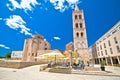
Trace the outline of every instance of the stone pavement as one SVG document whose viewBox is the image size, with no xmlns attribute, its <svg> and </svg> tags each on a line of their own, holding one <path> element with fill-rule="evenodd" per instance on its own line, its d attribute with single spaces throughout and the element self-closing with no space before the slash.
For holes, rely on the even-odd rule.
<svg viewBox="0 0 120 80">
<path fill-rule="evenodd" d="M 0 66 L 0 80 L 120 80 L 120 76 L 107 76 L 101 75 L 103 76 L 99 75 L 94 75 L 78 74 L 68 74 L 52 73 L 43 71 L 39 72 L 39 69 L 40 65 L 37 65 L 33 66 L 21 69 L 17 69 L 5 68 L 1 68 Z M 119 74 L 120 68 L 117 68 L 107 67 L 107 70 L 113 71 L 113 74 Z"/>
<path fill-rule="evenodd" d="M 106 70 L 107 71 L 112 72 L 112 74 L 120 75 L 120 67 L 110 66 L 105 66 Z M 100 67 L 100 65 L 95 65 L 95 67 Z"/>
<path fill-rule="evenodd" d="M 91 71 L 77 70 L 72 70 L 72 73 L 75 74 L 88 75 L 93 75 L 106 76 L 116 76 L 120 77 L 120 67 L 109 66 L 105 66 L 105 71 Z M 100 67 L 100 65 L 96 65 L 93 67 Z"/>
<path fill-rule="evenodd" d="M 115 74 L 120 74 L 120 67 L 108 66 L 106 66 L 106 70 L 109 71 L 110 71 Z"/>
</svg>

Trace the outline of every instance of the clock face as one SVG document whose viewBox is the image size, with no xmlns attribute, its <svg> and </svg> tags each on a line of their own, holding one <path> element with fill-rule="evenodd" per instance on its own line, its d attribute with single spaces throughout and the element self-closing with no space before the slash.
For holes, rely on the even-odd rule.
<svg viewBox="0 0 120 80">
<path fill-rule="evenodd" d="M 79 42 L 78 44 L 78 48 L 82 48 L 81 44 Z"/>
<path fill-rule="evenodd" d="M 79 42 L 78 41 L 77 46 L 78 48 L 82 48 L 83 47 L 81 43 Z"/>
<path fill-rule="evenodd" d="M 79 48 L 86 48 L 86 45 L 84 41 L 80 42 L 82 43 L 78 42 L 76 44 L 78 49 Z"/>
</svg>

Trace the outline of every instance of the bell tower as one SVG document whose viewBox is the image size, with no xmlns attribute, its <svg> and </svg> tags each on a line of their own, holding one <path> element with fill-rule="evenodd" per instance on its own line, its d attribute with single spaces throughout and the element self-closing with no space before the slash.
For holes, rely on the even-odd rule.
<svg viewBox="0 0 120 80">
<path fill-rule="evenodd" d="M 74 47 L 74 52 L 76 49 L 79 54 L 79 57 L 81 60 L 87 62 L 85 61 L 89 61 L 88 46 L 87 40 L 86 29 L 85 25 L 84 14 L 83 10 L 79 10 L 78 6 L 76 6 L 74 11 L 73 12 L 72 16 L 73 24 L 73 33 Z"/>
</svg>

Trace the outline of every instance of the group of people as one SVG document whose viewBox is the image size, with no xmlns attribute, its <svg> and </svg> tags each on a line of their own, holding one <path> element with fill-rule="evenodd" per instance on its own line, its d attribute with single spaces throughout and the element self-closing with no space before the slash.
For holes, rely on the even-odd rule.
<svg viewBox="0 0 120 80">
<path fill-rule="evenodd" d="M 73 63 L 73 68 L 76 68 L 74 69 L 78 68 L 83 70 L 85 67 L 85 65 L 83 61 L 77 60 L 77 61 Z"/>
<path fill-rule="evenodd" d="M 53 67 L 58 66 L 65 67 L 69 67 L 70 63 L 67 61 L 59 61 L 57 62 L 51 61 L 48 63 L 48 67 L 52 68 Z"/>
<path fill-rule="evenodd" d="M 57 62 L 51 61 L 48 63 L 48 67 L 52 68 L 53 67 L 58 66 L 65 67 L 69 67 L 70 66 L 70 62 L 68 61 L 63 61 Z M 81 70 L 85 69 L 85 65 L 86 66 L 84 62 L 79 60 L 74 60 L 76 61 L 73 61 L 71 66 L 76 69 L 81 69 Z M 87 66 L 89 66 L 89 63 L 87 63 Z"/>
<path fill-rule="evenodd" d="M 53 61 L 51 61 L 48 63 L 48 67 L 51 68 L 55 66 L 55 62 Z"/>
</svg>

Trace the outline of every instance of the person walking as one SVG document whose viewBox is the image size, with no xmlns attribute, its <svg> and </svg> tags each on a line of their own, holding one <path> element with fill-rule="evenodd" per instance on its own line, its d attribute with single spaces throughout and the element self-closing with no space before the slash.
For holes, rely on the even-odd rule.
<svg viewBox="0 0 120 80">
<path fill-rule="evenodd" d="M 81 69 L 84 70 L 85 69 L 85 65 L 83 61 L 81 63 Z"/>
</svg>

